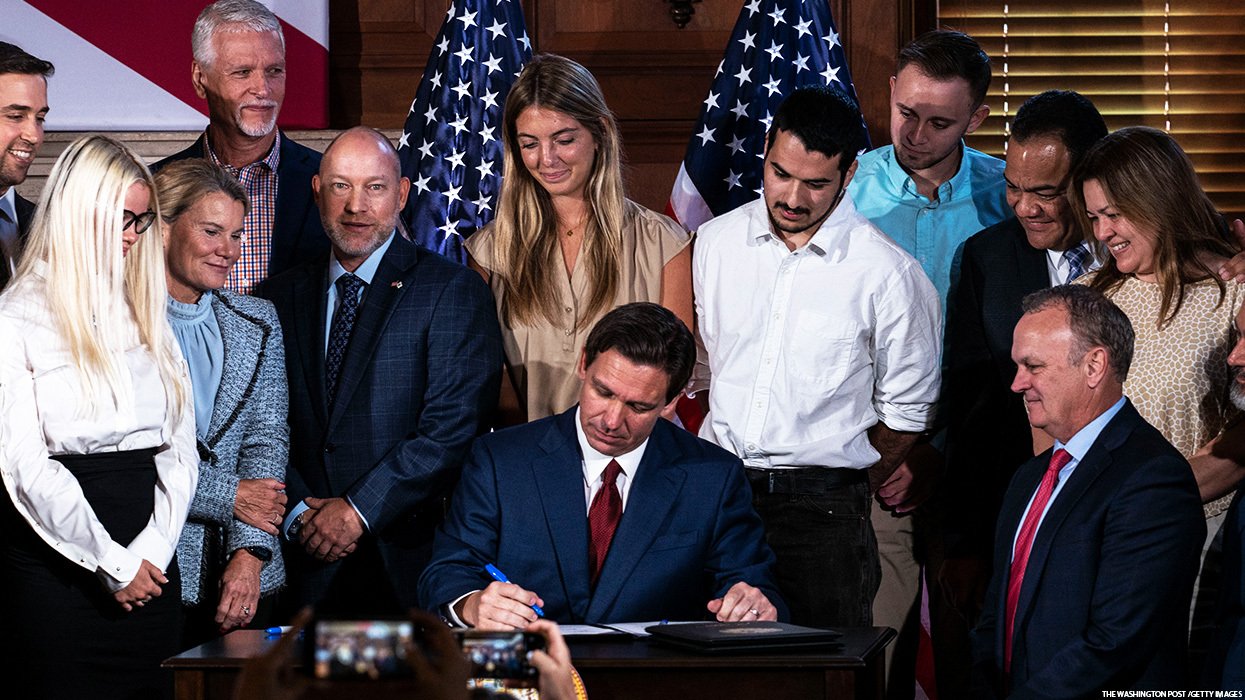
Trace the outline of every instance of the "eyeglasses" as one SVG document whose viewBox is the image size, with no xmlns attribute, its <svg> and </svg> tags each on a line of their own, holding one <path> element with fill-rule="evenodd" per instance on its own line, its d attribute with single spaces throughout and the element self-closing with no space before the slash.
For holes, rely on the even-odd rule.
<svg viewBox="0 0 1245 700">
<path fill-rule="evenodd" d="M 154 211 L 150 210 L 137 214 L 129 210 L 123 210 L 123 231 L 129 228 L 132 224 L 136 234 L 142 234 L 151 227 L 155 220 L 156 214 Z"/>
</svg>

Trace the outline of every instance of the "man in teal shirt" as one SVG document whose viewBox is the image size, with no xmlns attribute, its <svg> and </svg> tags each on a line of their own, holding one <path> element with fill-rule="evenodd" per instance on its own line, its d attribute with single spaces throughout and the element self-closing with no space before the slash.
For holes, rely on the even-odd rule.
<svg viewBox="0 0 1245 700">
<path fill-rule="evenodd" d="M 967 237 L 1012 215 L 1005 198 L 1004 162 L 965 146 L 962 137 L 978 128 L 990 112 L 985 100 L 991 78 L 990 60 L 973 38 L 955 31 L 937 30 L 920 36 L 900 52 L 897 71 L 891 79 L 890 145 L 861 155 L 857 173 L 847 189 L 860 212 L 916 259 L 939 293 L 945 307 L 958 273 L 960 251 Z M 914 690 L 916 649 L 919 636 L 920 571 L 926 557 L 918 557 L 917 547 L 928 539 L 926 530 L 937 525 L 936 511 L 915 521 L 909 514 L 931 494 L 942 471 L 942 459 L 937 440 L 919 442 L 890 479 L 877 490 L 880 507 L 872 515 L 882 566 L 882 581 L 873 607 L 874 624 L 895 627 L 901 636 L 888 651 L 888 697 L 911 698 Z"/>
</svg>

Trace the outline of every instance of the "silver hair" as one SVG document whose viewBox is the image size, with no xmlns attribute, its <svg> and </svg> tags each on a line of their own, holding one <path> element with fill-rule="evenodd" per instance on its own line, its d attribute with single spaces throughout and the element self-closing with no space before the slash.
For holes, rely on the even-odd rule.
<svg viewBox="0 0 1245 700">
<path fill-rule="evenodd" d="M 219 31 L 239 31 L 272 32 L 276 34 L 284 53 L 285 46 L 283 32 L 279 20 L 269 8 L 254 0 L 217 0 L 203 9 L 196 20 L 192 33 L 192 51 L 194 60 L 202 66 L 209 66 L 215 58 L 215 49 L 211 38 Z"/>
</svg>

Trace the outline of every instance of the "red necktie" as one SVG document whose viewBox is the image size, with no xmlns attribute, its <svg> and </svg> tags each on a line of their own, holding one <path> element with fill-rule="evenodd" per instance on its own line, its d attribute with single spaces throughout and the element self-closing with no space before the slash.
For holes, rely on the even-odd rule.
<svg viewBox="0 0 1245 700">
<path fill-rule="evenodd" d="M 588 514 L 590 533 L 590 543 L 589 559 L 591 584 L 595 588 L 603 564 L 622 513 L 622 500 L 615 481 L 622 470 L 616 460 L 611 460 L 604 471 L 602 485 L 593 499 Z"/>
<path fill-rule="evenodd" d="M 1005 614 L 1004 672 L 1010 671 L 1013 630 L 1017 604 L 1030 552 L 1039 522 L 1056 485 L 1060 470 L 1070 462 L 1072 457 L 1067 451 L 1060 449 L 1054 453 L 1020 529 L 1016 541 L 1010 568 L 1008 583 Z"/>
</svg>

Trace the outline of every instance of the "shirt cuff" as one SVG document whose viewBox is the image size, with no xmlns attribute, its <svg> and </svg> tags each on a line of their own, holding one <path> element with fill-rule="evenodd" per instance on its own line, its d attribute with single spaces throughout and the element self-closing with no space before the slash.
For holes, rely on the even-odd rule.
<svg viewBox="0 0 1245 700">
<path fill-rule="evenodd" d="M 881 402 L 875 402 L 875 409 L 881 422 L 887 427 L 898 432 L 922 432 L 931 427 L 934 421 L 935 404 L 896 404 Z"/>
<path fill-rule="evenodd" d="M 359 517 L 365 529 L 365 531 L 370 533 L 371 529 L 368 521 L 359 508 L 352 501 L 348 495 L 345 499 L 349 505 L 353 508 Z"/>
<path fill-rule="evenodd" d="M 108 549 L 98 564 L 97 574 L 106 587 L 113 593 L 121 590 L 131 583 L 136 576 L 141 564 L 142 558 L 114 541 L 108 545 Z"/>
<path fill-rule="evenodd" d="M 443 616 L 453 627 L 467 629 L 473 627 L 460 618 L 455 611 L 458 604 L 466 598 L 480 590 L 476 589 L 461 596 L 445 606 L 445 610 L 443 612 Z"/>
<path fill-rule="evenodd" d="M 310 510 L 304 501 L 299 501 L 293 508 L 282 523 L 282 536 L 288 541 L 296 541 L 294 537 L 290 532 L 290 529 L 299 518 L 303 512 Z"/>
<path fill-rule="evenodd" d="M 151 563 L 163 572 L 167 568 L 173 557 L 177 541 L 171 543 L 162 537 L 157 529 L 153 527 L 147 527 L 138 534 L 129 544 L 126 549 L 134 555 Z M 134 573 L 138 572 L 136 567 Z"/>
</svg>

